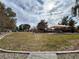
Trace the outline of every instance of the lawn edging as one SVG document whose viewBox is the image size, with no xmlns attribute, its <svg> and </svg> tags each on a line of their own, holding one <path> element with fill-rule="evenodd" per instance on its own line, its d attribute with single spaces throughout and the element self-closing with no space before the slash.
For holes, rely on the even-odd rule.
<svg viewBox="0 0 79 59">
<path fill-rule="evenodd" d="M 1 53 L 2 52 L 11 53 L 25 53 L 23 54 L 30 53 L 52 53 L 61 54 L 74 53 L 79 53 L 79 50 L 71 51 L 18 51 L 8 50 L 0 48 Z"/>
<path fill-rule="evenodd" d="M 31 56 L 32 58 L 34 56 L 34 57 L 38 57 L 41 55 L 40 54 L 46 54 L 44 55 L 48 54 L 52 55 L 52 54 L 56 55 L 56 58 L 59 59 L 79 59 L 79 50 L 71 51 L 17 51 L 9 50 L 1 49 L 0 47 L 0 58 L 3 58 L 1 59 L 6 58 L 8 59 L 9 58 L 17 59 L 17 58 L 22 59 L 29 59 L 29 55 L 30 57 L 31 53 L 33 56 Z M 39 55 L 35 55 L 35 56 L 33 54 L 38 54 L 40 55 L 38 56 Z M 5 57 L 2 57 L 3 56 Z M 52 57 L 53 59 L 53 56 Z M 16 57 L 16 58 L 15 58 L 15 57 Z"/>
</svg>

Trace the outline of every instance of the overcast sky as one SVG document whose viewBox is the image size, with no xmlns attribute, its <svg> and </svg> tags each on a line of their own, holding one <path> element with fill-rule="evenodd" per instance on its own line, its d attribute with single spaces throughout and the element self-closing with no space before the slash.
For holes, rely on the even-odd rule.
<svg viewBox="0 0 79 59">
<path fill-rule="evenodd" d="M 28 24 L 32 24 L 30 25 L 34 26 L 42 19 L 44 19 L 49 22 L 49 25 L 53 25 L 57 24 L 57 22 L 61 20 L 62 17 L 66 15 L 70 15 L 71 13 L 71 7 L 73 7 L 75 3 L 75 0 L 0 0 L 2 2 L 7 6 L 12 8 L 14 12 L 15 11 L 17 15 L 17 25 L 24 23 Z"/>
</svg>

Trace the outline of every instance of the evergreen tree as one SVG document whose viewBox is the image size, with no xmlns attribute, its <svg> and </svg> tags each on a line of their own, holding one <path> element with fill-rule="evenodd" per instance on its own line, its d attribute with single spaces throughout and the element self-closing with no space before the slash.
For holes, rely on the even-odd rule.
<svg viewBox="0 0 79 59">
<path fill-rule="evenodd" d="M 46 20 L 42 20 L 38 23 L 37 27 L 38 31 L 43 32 L 44 32 L 47 27 L 48 27 L 47 22 L 44 21 Z"/>
<path fill-rule="evenodd" d="M 61 22 L 61 25 L 68 25 L 68 19 L 67 21 L 68 17 L 67 15 L 65 18 L 64 16 Z"/>
<path fill-rule="evenodd" d="M 11 30 L 15 29 L 16 25 L 16 23 L 15 16 L 16 18 L 16 13 L 14 12 L 13 11 L 11 8 L 5 8 L 5 5 L 4 4 L 0 2 L 0 31 L 4 31 L 6 29 Z"/>
<path fill-rule="evenodd" d="M 75 30 L 75 26 L 76 22 L 71 18 L 70 17 L 69 23 L 68 23 L 71 29 L 72 34 Z"/>
<path fill-rule="evenodd" d="M 24 24 L 23 27 L 24 32 L 25 31 L 29 31 L 29 30 L 31 26 L 28 24 Z"/>
<path fill-rule="evenodd" d="M 19 31 L 29 31 L 29 30 L 31 26 L 28 24 L 22 24 L 20 25 L 19 26 Z"/>
</svg>

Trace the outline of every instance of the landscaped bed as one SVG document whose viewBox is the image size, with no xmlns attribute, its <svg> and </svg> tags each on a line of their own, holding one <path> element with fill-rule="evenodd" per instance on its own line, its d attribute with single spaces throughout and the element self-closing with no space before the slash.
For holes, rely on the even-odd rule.
<svg viewBox="0 0 79 59">
<path fill-rule="evenodd" d="M 29 32 L 31 33 L 27 32 L 29 33 L 25 32 L 15 32 L 13 33 L 9 35 L 8 35 L 2 39 L 0 41 L 0 48 L 5 49 L 11 50 L 15 50 L 22 51 L 20 50 L 25 51 L 50 51 L 65 50 L 75 50 L 79 49 L 78 46 L 79 48 L 79 34 L 55 34 L 41 33 L 33 33 Z"/>
</svg>

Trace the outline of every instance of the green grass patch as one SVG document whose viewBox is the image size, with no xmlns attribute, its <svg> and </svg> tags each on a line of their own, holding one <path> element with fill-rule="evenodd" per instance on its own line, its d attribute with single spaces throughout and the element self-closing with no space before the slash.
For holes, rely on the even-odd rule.
<svg viewBox="0 0 79 59">
<path fill-rule="evenodd" d="M 16 50 L 29 51 L 49 51 L 60 50 L 64 50 L 68 49 L 73 45 L 74 45 L 76 44 L 69 41 L 74 40 L 79 40 L 79 34 L 55 34 L 41 33 L 33 33 L 29 32 L 31 33 L 27 32 L 16 32 L 12 33 L 12 34 L 7 36 L 0 40 L 0 48 L 12 50 Z"/>
</svg>

